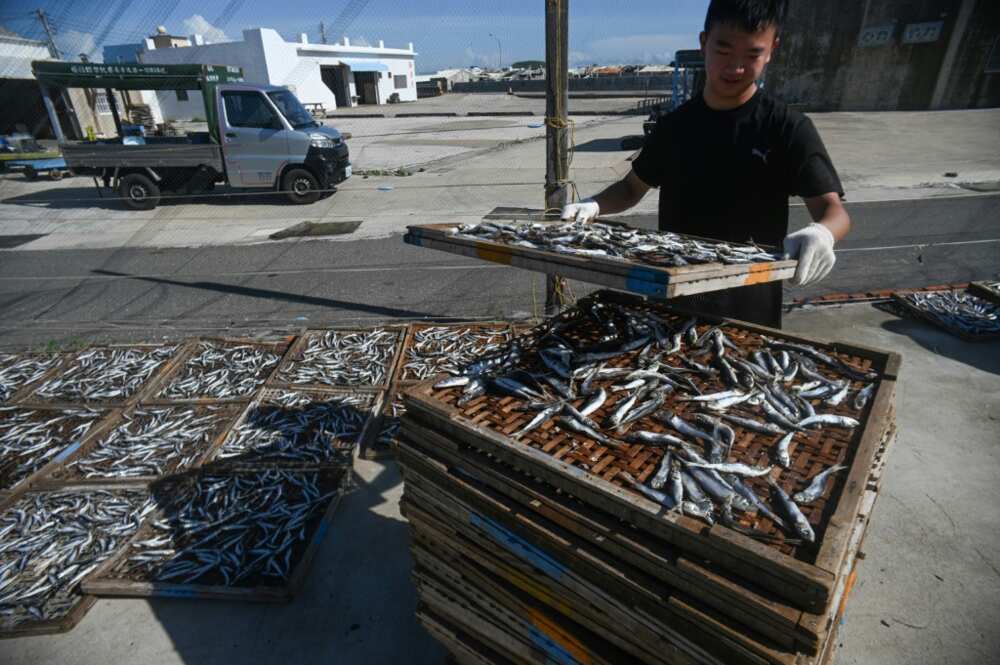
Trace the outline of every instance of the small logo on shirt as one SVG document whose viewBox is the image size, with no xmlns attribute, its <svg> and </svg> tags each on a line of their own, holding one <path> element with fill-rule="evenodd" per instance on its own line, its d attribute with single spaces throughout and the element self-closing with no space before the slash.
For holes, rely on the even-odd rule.
<svg viewBox="0 0 1000 665">
<path fill-rule="evenodd" d="M 768 157 L 770 150 L 761 151 L 760 149 L 754 148 L 751 151 L 752 156 L 758 157 L 762 160 L 765 165 L 767 164 Z"/>
</svg>

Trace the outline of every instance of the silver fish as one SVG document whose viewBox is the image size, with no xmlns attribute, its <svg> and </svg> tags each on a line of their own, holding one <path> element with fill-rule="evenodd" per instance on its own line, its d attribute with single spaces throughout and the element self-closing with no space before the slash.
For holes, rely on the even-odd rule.
<svg viewBox="0 0 1000 665">
<path fill-rule="evenodd" d="M 804 504 L 811 503 L 820 497 L 824 492 L 827 479 L 833 474 L 847 468 L 845 465 L 835 465 L 815 475 L 806 489 L 796 493 L 792 497 L 797 503 Z"/>
<path fill-rule="evenodd" d="M 811 526 L 807 519 L 795 503 L 772 477 L 768 476 L 767 481 L 778 500 L 778 504 L 793 527 L 796 534 L 805 541 L 811 543 L 815 542 L 815 535 Z"/>
<path fill-rule="evenodd" d="M 853 408 L 860 411 L 865 407 L 874 392 L 876 384 L 872 383 L 857 392 L 853 402 Z"/>
<path fill-rule="evenodd" d="M 695 517 L 701 519 L 710 525 L 714 525 L 714 519 L 711 510 L 706 508 L 704 505 L 696 503 L 692 501 L 684 501 L 681 506 L 683 514 Z"/>
<path fill-rule="evenodd" d="M 607 401 L 607 394 L 604 388 L 598 388 L 595 392 L 591 393 L 591 397 L 579 410 L 584 416 L 588 416 L 600 408 Z"/>
<path fill-rule="evenodd" d="M 661 490 L 668 479 L 672 467 L 673 455 L 671 451 L 667 450 L 663 456 L 656 472 L 650 481 L 650 486 L 654 489 Z"/>
<path fill-rule="evenodd" d="M 557 402 L 547 407 L 541 411 L 524 426 L 519 430 L 510 435 L 512 438 L 517 439 L 540 426 L 558 413 L 563 410 L 563 402 Z"/>
<path fill-rule="evenodd" d="M 844 382 L 843 386 L 824 400 L 824 404 L 835 407 L 842 403 L 847 396 L 849 388 L 849 383 Z"/>
<path fill-rule="evenodd" d="M 630 474 L 623 471 L 619 471 L 618 476 L 649 499 L 669 509 L 675 508 L 672 498 L 668 495 L 646 486 L 640 482 Z"/>
<path fill-rule="evenodd" d="M 470 382 L 471 378 L 467 376 L 453 376 L 444 378 L 434 384 L 433 388 L 436 390 L 441 390 L 456 387 L 462 387 L 466 385 Z"/>
<path fill-rule="evenodd" d="M 713 470 L 722 473 L 730 473 L 746 477 L 758 477 L 766 475 L 772 471 L 773 467 L 754 467 L 740 463 L 719 463 L 715 464 L 709 463 L 703 463 L 687 462 L 688 466 Z"/>
<path fill-rule="evenodd" d="M 622 444 L 609 438 L 605 435 L 582 423 L 572 418 L 559 417 L 557 421 L 559 427 L 577 433 L 584 435 L 592 439 L 605 446 L 612 448 L 621 448 Z"/>
<path fill-rule="evenodd" d="M 798 421 L 798 428 L 806 428 L 814 426 L 829 425 L 844 428 L 854 428 L 860 425 L 860 422 L 850 417 L 831 414 L 820 414 Z"/>
<path fill-rule="evenodd" d="M 624 436 L 624 440 L 630 443 L 645 445 L 666 446 L 683 446 L 686 442 L 672 435 L 666 433 L 647 431 L 633 431 Z"/>
<path fill-rule="evenodd" d="M 720 414 L 721 418 L 745 429 L 759 433 L 781 435 L 786 434 L 785 430 L 773 424 L 758 421 L 748 418 L 741 417 L 728 414 Z M 798 426 L 803 427 L 801 421 Z"/>
<path fill-rule="evenodd" d="M 780 465 L 785 468 L 790 468 L 791 462 L 789 448 L 791 442 L 795 434 L 795 431 L 791 431 L 780 439 L 776 446 L 776 458 Z"/>
</svg>

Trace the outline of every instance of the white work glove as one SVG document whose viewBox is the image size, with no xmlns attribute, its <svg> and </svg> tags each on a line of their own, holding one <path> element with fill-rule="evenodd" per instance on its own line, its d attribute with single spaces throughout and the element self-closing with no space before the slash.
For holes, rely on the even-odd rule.
<svg viewBox="0 0 1000 665">
<path fill-rule="evenodd" d="M 584 222 L 590 222 L 597 218 L 600 213 L 600 208 L 598 204 L 595 200 L 589 198 L 576 203 L 566 205 L 562 210 L 561 219 L 566 220 Z"/>
<path fill-rule="evenodd" d="M 803 286 L 817 282 L 824 278 L 832 269 L 836 261 L 834 250 L 835 240 L 831 231 L 823 225 L 815 222 L 805 228 L 788 235 L 784 240 L 784 249 L 787 256 L 798 260 L 798 265 L 795 274 L 791 280 L 791 284 Z"/>
</svg>

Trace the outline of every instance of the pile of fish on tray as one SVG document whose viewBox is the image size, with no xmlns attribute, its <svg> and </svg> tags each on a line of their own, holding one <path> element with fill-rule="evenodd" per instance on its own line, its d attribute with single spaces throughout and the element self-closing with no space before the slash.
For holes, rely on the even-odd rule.
<svg viewBox="0 0 1000 665">
<path fill-rule="evenodd" d="M 946 325 L 974 335 L 1000 333 L 1000 305 L 965 292 L 949 291 L 916 292 L 907 294 L 903 297 L 912 305 Z"/>
<path fill-rule="evenodd" d="M 28 622 L 58 620 L 64 617 L 80 599 L 77 584 L 114 553 L 121 543 L 133 535 L 153 506 L 145 490 L 95 490 L 59 491 L 27 494 L 0 515 L 0 630 L 7 630 Z"/>
<path fill-rule="evenodd" d="M 137 409 L 123 416 L 123 422 L 100 440 L 92 450 L 69 462 L 56 474 L 61 477 L 67 476 L 90 479 L 122 479 L 157 476 L 173 471 L 187 468 L 205 453 L 212 440 L 232 418 L 233 409 L 217 406 L 208 406 L 200 411 L 190 407 L 162 407 Z"/>
<path fill-rule="evenodd" d="M 322 333 L 311 333 L 305 347 L 293 362 L 279 370 L 278 382 L 294 385 L 309 385 L 322 384 L 334 386 L 381 385 L 387 383 L 399 336 L 396 331 L 376 329 L 372 331 L 343 331 L 333 330 Z"/>
<path fill-rule="evenodd" d="M 153 349 L 119 348 L 96 348 L 82 352 L 75 357 L 71 366 L 59 376 L 47 380 L 35 391 L 36 395 L 47 400 L 71 401 L 76 400 L 124 400 L 132 396 L 174 353 L 176 346 L 167 346 Z"/>
<path fill-rule="evenodd" d="M 578 319 L 557 317 L 543 324 L 523 345 L 520 337 L 502 352 L 473 362 L 461 372 L 436 382 L 435 390 L 460 388 L 459 408 L 486 393 L 520 398 L 517 409 L 536 414 L 510 437 L 519 439 L 551 420 L 578 444 L 578 437 L 625 455 L 631 445 L 660 447 L 666 451 L 656 473 L 644 484 L 623 470 L 617 477 L 656 503 L 712 523 L 718 521 L 765 540 L 769 536 L 738 526 L 733 510 L 762 515 L 791 535 L 784 542 L 814 542 L 814 532 L 798 505 L 814 502 L 826 491 L 829 478 L 846 467 L 835 464 L 812 476 L 808 485 L 790 497 L 778 483 L 782 469 L 793 467 L 794 440 L 813 428 L 855 429 L 861 422 L 853 417 L 825 412 L 828 408 L 847 404 L 860 414 L 875 390 L 877 375 L 850 365 L 811 346 L 759 336 L 764 346 L 746 353 L 728 337 L 722 326 L 700 326 L 695 318 L 674 326 L 654 313 L 617 304 L 582 301 L 579 314 L 605 333 L 595 345 L 580 349 L 569 340 Z M 734 427 L 769 437 L 771 464 L 759 466 L 728 460 L 736 437 Z M 770 487 L 772 503 L 759 496 L 746 481 L 762 477 Z M 607 418 L 598 423 L 590 416 L 606 405 Z M 650 421 L 660 424 L 666 431 L 649 430 Z M 635 359 L 626 366 L 619 366 L 626 357 Z M 675 412 L 684 403 L 684 417 Z"/>
<path fill-rule="evenodd" d="M 741 264 L 778 261 L 784 259 L 782 255 L 770 252 L 754 244 L 742 244 L 703 240 L 668 232 L 644 230 L 598 223 L 569 222 L 558 224 L 509 224 L 485 221 L 480 223 L 453 227 L 452 234 L 514 246 L 580 256 L 614 258 L 658 266 L 671 267 L 710 263 Z"/>
<path fill-rule="evenodd" d="M 336 472 L 334 484 L 325 483 L 322 472 L 268 470 L 255 474 L 219 475 L 207 474 L 169 480 L 153 492 L 159 512 L 107 574 L 116 578 L 184 584 L 190 583 L 245 586 L 255 583 L 279 583 L 289 579 L 298 556 L 307 544 L 310 529 L 341 489 L 342 471 Z"/>
<path fill-rule="evenodd" d="M 69 409 L 57 411 L 39 410 L 14 407 L 1 407 L 0 412 L 0 490 L 8 490 L 40 469 L 47 463 L 72 445 L 80 442 L 91 428 L 102 416 L 101 412 L 84 409 Z"/>
<path fill-rule="evenodd" d="M 425 380 L 441 372 L 456 372 L 477 357 L 493 352 L 498 351 L 510 341 L 511 336 L 507 326 L 459 327 L 442 325 L 422 328 L 414 331 L 411 344 L 407 349 L 400 379 L 405 380 Z"/>
<path fill-rule="evenodd" d="M 61 359 L 57 356 L 22 356 L 0 353 L 0 404 L 10 400 L 19 388 L 39 379 Z"/>
<path fill-rule="evenodd" d="M 202 341 L 197 355 L 187 360 L 181 373 L 172 380 L 162 393 L 163 397 L 173 399 L 208 398 L 225 399 L 249 395 L 265 381 L 271 369 L 281 360 L 279 355 L 265 348 L 249 345 L 226 346 Z"/>
<path fill-rule="evenodd" d="M 369 416 L 370 397 L 366 395 L 324 395 L 290 392 L 284 392 L 253 407 L 242 422 L 231 431 L 213 461 L 238 462 L 248 464 L 298 464 L 302 465 L 325 464 L 337 459 L 360 439 Z"/>
</svg>

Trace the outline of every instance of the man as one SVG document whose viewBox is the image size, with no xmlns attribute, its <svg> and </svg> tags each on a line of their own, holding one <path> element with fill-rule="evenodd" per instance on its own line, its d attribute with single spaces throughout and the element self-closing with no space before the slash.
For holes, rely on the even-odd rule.
<svg viewBox="0 0 1000 665">
<path fill-rule="evenodd" d="M 651 187 L 659 187 L 659 229 L 735 242 L 752 240 L 763 244 L 782 245 L 788 255 L 800 261 L 791 283 L 798 285 L 812 284 L 826 276 L 835 264 L 834 244 L 850 231 L 850 219 L 841 202 L 843 192 L 838 175 L 811 120 L 759 89 L 757 83 L 779 42 L 779 33 L 786 11 L 785 0 L 711 0 L 700 41 L 705 60 L 705 85 L 702 93 L 660 119 L 628 175 L 592 198 L 564 207 L 562 218 L 589 221 L 601 214 L 619 213 L 637 204 Z M 776 282 L 675 299 L 674 303 L 690 309 L 778 327 L 781 320 L 781 282 Z M 802 197 L 814 221 L 806 228 L 787 236 L 789 195 Z"/>
</svg>

